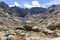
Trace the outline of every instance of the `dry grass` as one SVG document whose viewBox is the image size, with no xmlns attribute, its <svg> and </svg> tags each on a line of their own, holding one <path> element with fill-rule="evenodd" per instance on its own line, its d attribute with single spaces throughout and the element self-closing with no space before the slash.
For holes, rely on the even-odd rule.
<svg viewBox="0 0 60 40">
<path fill-rule="evenodd" d="M 50 40 L 60 40 L 60 37 L 56 37 L 58 38 L 53 38 Z"/>
</svg>

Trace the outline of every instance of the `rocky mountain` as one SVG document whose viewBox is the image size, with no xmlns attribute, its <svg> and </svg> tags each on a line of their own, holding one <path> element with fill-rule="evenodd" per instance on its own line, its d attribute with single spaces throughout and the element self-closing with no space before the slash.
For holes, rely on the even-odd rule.
<svg viewBox="0 0 60 40">
<path fill-rule="evenodd" d="M 6 4 L 4 2 L 0 2 L 0 8 L 7 9 L 4 11 L 9 12 L 9 14 L 16 16 L 23 17 L 27 16 L 27 14 L 34 15 L 35 14 L 39 14 L 44 13 L 48 10 L 46 8 L 40 7 L 34 7 L 30 9 L 25 8 L 25 9 L 14 6 L 15 7 L 10 7 Z"/>
<path fill-rule="evenodd" d="M 60 40 L 60 5 L 52 5 L 52 6 L 48 8 L 38 7 L 34 7 L 30 9 L 24 8 L 26 9 L 18 7 L 14 6 L 15 7 L 10 7 L 6 4 L 4 2 L 0 2 L 0 40 Z"/>
</svg>

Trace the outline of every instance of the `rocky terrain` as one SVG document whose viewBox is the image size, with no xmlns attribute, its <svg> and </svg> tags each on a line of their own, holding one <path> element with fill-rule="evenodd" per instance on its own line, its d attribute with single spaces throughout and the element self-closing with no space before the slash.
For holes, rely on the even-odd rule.
<svg viewBox="0 0 60 40">
<path fill-rule="evenodd" d="M 30 9 L 25 8 L 25 9 L 14 6 L 15 7 L 10 7 L 6 4 L 4 2 L 0 2 L 0 40 L 60 40 L 60 5 L 52 5 L 52 6 L 48 8 L 38 7 L 34 7 Z"/>
</svg>

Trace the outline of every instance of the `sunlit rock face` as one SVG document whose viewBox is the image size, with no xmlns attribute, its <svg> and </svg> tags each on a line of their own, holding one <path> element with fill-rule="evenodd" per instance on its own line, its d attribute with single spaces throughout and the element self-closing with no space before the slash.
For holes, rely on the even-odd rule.
<svg viewBox="0 0 60 40">
<path fill-rule="evenodd" d="M 6 4 L 4 2 L 0 2 L 0 40 L 21 40 L 19 39 L 24 40 L 60 40 L 60 5 L 54 5 L 48 8 L 47 9 L 39 6 L 37 4 L 40 4 L 38 2 L 34 1 L 33 4 L 36 3 L 34 6 L 37 6 L 35 7 L 30 8 L 32 9 L 28 9 L 26 8 L 27 9 L 16 7 L 18 6 L 10 7 Z"/>
</svg>

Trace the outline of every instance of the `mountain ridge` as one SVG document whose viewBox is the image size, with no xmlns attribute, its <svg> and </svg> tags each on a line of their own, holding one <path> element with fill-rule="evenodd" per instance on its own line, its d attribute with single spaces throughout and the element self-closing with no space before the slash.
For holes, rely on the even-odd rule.
<svg viewBox="0 0 60 40">
<path fill-rule="evenodd" d="M 6 4 L 4 2 L 0 2 L 0 39 L 2 39 L 2 40 L 20 40 L 21 39 L 21 40 L 28 40 L 29 39 L 29 40 L 37 40 L 38 39 L 38 40 L 51 40 L 52 39 L 52 40 L 55 40 L 55 38 L 59 40 L 60 39 L 60 5 L 52 5 L 51 7 L 48 8 L 42 8 L 42 7 L 33 7 L 34 8 L 28 9 L 26 8 L 25 10 L 24 8 L 16 7 L 15 5 L 14 7 L 10 7 Z M 38 38 L 37 38 L 38 37 Z M 58 38 L 57 37 L 58 37 Z M 33 39 L 34 38 L 34 39 Z M 54 39 L 53 38 L 54 38 Z"/>
</svg>

